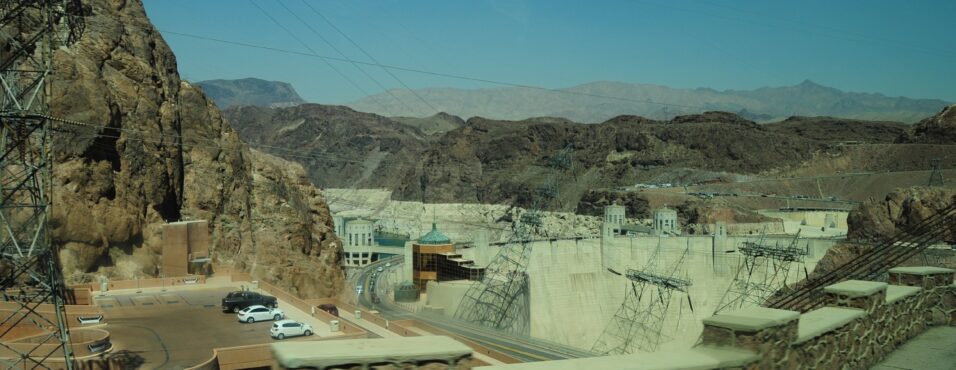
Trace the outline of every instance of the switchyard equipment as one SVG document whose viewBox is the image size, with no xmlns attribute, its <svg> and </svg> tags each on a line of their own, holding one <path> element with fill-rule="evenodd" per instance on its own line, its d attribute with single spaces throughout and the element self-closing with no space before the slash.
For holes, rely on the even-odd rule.
<svg viewBox="0 0 956 370">
<path fill-rule="evenodd" d="M 551 158 L 547 178 L 534 192 L 530 207 L 516 217 L 512 217 L 511 236 L 508 244 L 501 247 L 496 255 L 485 270 L 482 280 L 469 288 L 455 313 L 455 317 L 461 320 L 487 327 L 512 333 L 526 335 L 530 334 L 530 290 L 526 271 L 530 257 L 532 243 L 536 236 L 547 236 L 542 227 L 543 209 L 553 205 L 558 205 L 559 183 L 572 169 L 572 144 L 568 144 Z"/>
<path fill-rule="evenodd" d="M 665 337 L 662 332 L 666 316 L 674 291 L 686 294 L 689 307 L 693 312 L 693 305 L 688 290 L 692 284 L 690 280 L 673 276 L 682 269 L 689 248 L 686 247 L 668 276 L 654 271 L 661 247 L 660 243 L 643 270 L 627 269 L 624 275 L 608 267 L 608 271 L 616 275 L 625 277 L 630 280 L 621 306 L 616 312 L 592 348 L 592 352 L 602 355 L 615 355 L 656 351 Z"/>
<path fill-rule="evenodd" d="M 64 308 L 66 294 L 56 248 L 52 245 L 48 227 L 50 209 L 52 150 L 50 105 L 53 53 L 58 46 L 74 42 L 83 31 L 82 5 L 78 1 L 28 0 L 4 0 L 0 5 L 0 77 L 0 194 L 0 284 L 8 309 L 0 317 L 0 345 L 6 354 L 0 358 L 0 364 L 6 368 L 74 368 Z M 27 340 L 7 343 L 17 329 L 40 334 Z"/>
<path fill-rule="evenodd" d="M 923 252 L 936 242 L 956 236 L 956 201 L 950 204 L 933 215 L 907 228 L 888 238 L 873 242 L 873 245 L 861 254 L 841 265 L 827 272 L 806 281 L 796 288 L 767 301 L 767 307 L 805 312 L 823 306 L 823 287 L 850 279 L 863 280 L 873 280 L 884 279 L 889 269 L 894 267 Z"/>
<path fill-rule="evenodd" d="M 783 246 L 770 245 L 766 242 L 764 233 L 756 242 L 744 241 L 738 249 L 743 258 L 738 262 L 738 268 L 734 278 L 718 305 L 715 314 L 725 310 L 734 310 L 746 307 L 761 306 L 776 292 L 780 289 L 788 286 L 788 279 L 794 263 L 803 267 L 804 277 L 808 276 L 804 261 L 807 254 L 807 249 L 798 247 L 799 231 L 789 245 Z"/>
</svg>

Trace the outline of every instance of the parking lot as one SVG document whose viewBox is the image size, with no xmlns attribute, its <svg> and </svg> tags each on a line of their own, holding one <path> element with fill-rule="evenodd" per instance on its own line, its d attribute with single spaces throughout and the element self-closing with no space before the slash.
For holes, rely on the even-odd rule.
<svg viewBox="0 0 956 370">
<path fill-rule="evenodd" d="M 135 291 L 117 291 L 96 298 L 97 304 L 103 309 L 106 323 L 116 351 L 128 351 L 128 354 L 140 358 L 143 368 L 179 369 L 195 365 L 210 358 L 214 348 L 259 344 L 272 342 L 269 331 L 273 321 L 258 322 L 250 324 L 238 322 L 235 313 L 222 313 L 220 305 L 221 298 L 238 287 L 226 287 L 206 288 L 197 286 L 187 288 L 142 290 L 139 294 Z M 307 323 L 315 327 L 316 335 L 285 340 L 305 340 L 334 335 L 324 323 L 280 300 L 279 308 L 283 310 L 287 318 Z"/>
</svg>

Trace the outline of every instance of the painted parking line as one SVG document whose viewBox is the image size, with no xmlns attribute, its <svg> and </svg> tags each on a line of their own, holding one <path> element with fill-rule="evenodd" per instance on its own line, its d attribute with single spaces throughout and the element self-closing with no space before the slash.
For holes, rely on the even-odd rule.
<svg viewBox="0 0 956 370">
<path fill-rule="evenodd" d="M 185 304 L 183 299 L 180 294 L 167 293 L 165 294 L 161 294 L 158 299 L 163 303 L 167 305 L 177 305 L 177 304 L 181 305 Z"/>
<path fill-rule="evenodd" d="M 142 306 L 159 305 L 160 303 L 156 296 L 152 295 L 146 295 L 142 296 L 136 296 L 131 298 L 134 304 L 138 306 Z"/>
<path fill-rule="evenodd" d="M 122 306 L 117 299 L 110 297 L 103 297 L 99 298 L 95 298 L 95 303 L 100 307 L 105 309 L 109 309 L 115 306 Z"/>
</svg>

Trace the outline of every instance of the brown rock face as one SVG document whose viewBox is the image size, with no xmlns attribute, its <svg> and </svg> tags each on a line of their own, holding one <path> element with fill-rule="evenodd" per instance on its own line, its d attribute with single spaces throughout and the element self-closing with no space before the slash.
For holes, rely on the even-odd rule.
<svg viewBox="0 0 956 370">
<path fill-rule="evenodd" d="M 915 187 L 906 189 L 901 189 L 891 193 L 881 200 L 871 199 L 863 203 L 848 216 L 848 239 L 864 240 L 869 239 L 882 239 L 890 237 L 901 231 L 909 228 L 923 220 L 934 215 L 944 208 L 956 202 L 956 190 L 936 187 L 931 188 Z M 949 243 L 956 243 L 956 234 L 952 233 L 944 240 Z"/>
<path fill-rule="evenodd" d="M 217 263 L 249 269 L 253 274 L 305 295 L 318 297 L 336 294 L 344 279 L 338 266 L 341 250 L 324 201 L 298 166 L 250 150 L 222 118 L 217 108 L 196 88 L 179 78 L 174 54 L 151 25 L 139 1 L 116 2 L 99 0 L 88 2 L 92 10 L 85 33 L 76 44 L 56 51 L 53 114 L 93 125 L 58 124 L 55 137 L 54 202 L 51 224 L 54 242 L 62 246 L 61 257 L 65 274 L 69 282 L 88 281 L 97 275 L 123 279 L 161 275 L 157 264 L 162 248 L 160 227 L 165 220 L 206 219 L 210 224 L 212 256 Z"/>
<path fill-rule="evenodd" d="M 912 131 L 909 135 L 902 136 L 898 141 L 911 143 L 934 144 L 952 144 L 956 143 L 956 103 L 945 108 L 939 113 L 931 117 L 925 119 L 914 125 Z"/>
</svg>

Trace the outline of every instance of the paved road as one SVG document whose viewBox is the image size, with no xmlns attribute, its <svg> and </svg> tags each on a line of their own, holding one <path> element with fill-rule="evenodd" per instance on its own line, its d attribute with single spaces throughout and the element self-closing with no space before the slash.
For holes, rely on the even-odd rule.
<svg viewBox="0 0 956 370">
<path fill-rule="evenodd" d="M 383 296 L 385 287 L 376 286 L 375 293 L 379 295 L 380 301 L 373 305 L 370 298 L 373 275 L 378 267 L 384 267 L 386 262 L 392 262 L 392 269 L 400 264 L 401 256 L 389 258 L 369 265 L 359 273 L 357 280 L 363 287 L 363 292 L 359 297 L 359 305 L 366 307 L 371 307 L 377 310 L 388 320 L 414 319 L 437 328 L 448 331 L 466 338 L 491 349 L 501 352 L 525 362 L 585 357 L 593 356 L 588 352 L 562 345 L 528 337 L 518 336 L 445 318 L 428 317 L 412 313 L 394 304 L 388 299 Z"/>
</svg>

